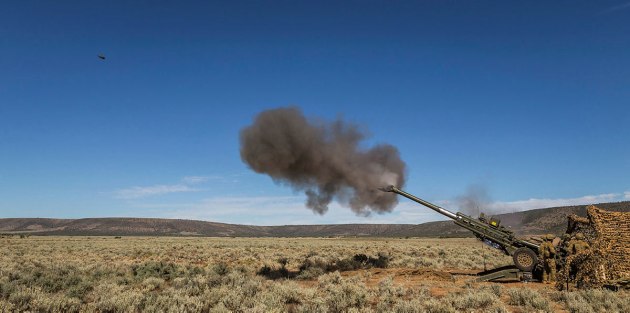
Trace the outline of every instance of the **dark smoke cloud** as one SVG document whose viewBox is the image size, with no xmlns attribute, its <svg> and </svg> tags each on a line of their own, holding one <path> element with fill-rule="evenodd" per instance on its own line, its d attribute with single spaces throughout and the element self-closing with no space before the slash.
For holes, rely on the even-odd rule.
<svg viewBox="0 0 630 313">
<path fill-rule="evenodd" d="M 391 145 L 383 144 L 375 146 L 370 149 L 362 149 L 359 144 L 367 136 L 354 125 L 338 120 L 334 122 L 314 121 L 307 119 L 297 107 L 289 107 L 263 111 L 256 117 L 254 124 L 241 130 L 240 137 L 241 148 L 240 152 L 242 160 L 257 172 L 269 175 L 277 183 L 290 185 L 294 190 L 303 191 L 307 197 L 306 206 L 319 214 L 326 213 L 329 204 L 334 200 L 345 206 L 349 206 L 356 214 L 366 216 L 373 212 L 382 213 L 391 211 L 397 203 L 396 194 L 379 191 L 375 188 L 387 185 L 403 186 L 405 182 L 405 163 L 401 160 L 397 149 Z"/>
<path fill-rule="evenodd" d="M 498 212 L 494 212 L 491 208 L 492 200 L 485 186 L 478 184 L 473 184 L 468 186 L 466 191 L 464 194 L 457 197 L 456 201 L 461 211 L 465 213 L 474 217 L 478 216 L 482 212 L 488 214 L 493 214 Z"/>
</svg>

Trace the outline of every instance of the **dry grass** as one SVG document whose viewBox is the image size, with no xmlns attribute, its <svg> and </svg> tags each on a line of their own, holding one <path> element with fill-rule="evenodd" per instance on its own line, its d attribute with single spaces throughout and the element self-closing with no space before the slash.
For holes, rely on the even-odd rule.
<svg viewBox="0 0 630 313">
<path fill-rule="evenodd" d="M 421 273 L 454 269 L 475 271 L 483 268 L 484 260 L 489 268 L 510 263 L 509 258 L 487 248 L 472 239 L 380 239 L 210 238 L 124 237 L 33 237 L 24 238 L 14 237 L 0 239 L 0 312 L 32 311 L 37 312 L 349 312 L 497 312 L 520 311 L 622 312 L 630 310 L 627 292 L 612 293 L 599 290 L 584 292 L 558 292 L 539 284 L 522 284 L 502 285 L 468 282 L 470 276 L 417 276 Z M 281 274 L 273 279 L 258 274 L 264 267 Z"/>
</svg>

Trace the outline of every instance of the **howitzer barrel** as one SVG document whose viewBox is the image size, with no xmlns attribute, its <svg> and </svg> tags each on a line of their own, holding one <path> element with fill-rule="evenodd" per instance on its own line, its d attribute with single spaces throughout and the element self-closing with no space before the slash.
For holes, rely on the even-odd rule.
<svg viewBox="0 0 630 313">
<path fill-rule="evenodd" d="M 500 225 L 500 221 L 493 219 L 480 218 L 476 219 L 461 213 L 454 213 L 434 204 L 426 201 L 390 185 L 379 190 L 396 193 L 435 211 L 454 220 L 455 224 L 472 232 L 478 239 L 491 246 L 502 251 L 508 255 L 512 256 L 515 264 L 521 271 L 532 271 L 538 262 L 537 257 L 537 253 L 539 245 L 528 241 L 516 238 L 512 231 Z"/>
<path fill-rule="evenodd" d="M 459 220 L 460 218 L 458 215 L 441 207 L 426 201 L 408 193 L 399 189 L 392 185 L 385 187 L 379 189 L 386 192 L 391 192 L 396 193 L 405 197 L 413 201 L 421 204 L 433 210 L 454 220 Z"/>
</svg>

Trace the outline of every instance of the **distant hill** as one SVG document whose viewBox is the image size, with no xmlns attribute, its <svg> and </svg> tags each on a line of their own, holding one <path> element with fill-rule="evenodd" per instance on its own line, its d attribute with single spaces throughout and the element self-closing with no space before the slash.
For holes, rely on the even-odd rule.
<svg viewBox="0 0 630 313">
<path fill-rule="evenodd" d="M 316 225 L 260 226 L 239 225 L 192 220 L 144 218 L 94 218 L 72 219 L 22 218 L 0 218 L 0 233 L 26 233 L 40 235 L 53 235 L 120 236 L 130 235 L 141 236 L 213 236 L 220 237 L 320 237 L 343 236 L 416 237 L 462 237 L 471 236 L 471 233 L 455 225 L 450 221 L 430 222 L 416 225 L 408 224 L 350 224 Z M 550 232 L 557 234 L 563 233 L 567 222 L 566 217 L 571 214 L 586 216 L 586 205 L 538 209 L 498 215 L 504 225 L 509 227 L 519 235 L 541 234 Z M 630 212 L 630 201 L 596 204 L 604 210 Z"/>
</svg>

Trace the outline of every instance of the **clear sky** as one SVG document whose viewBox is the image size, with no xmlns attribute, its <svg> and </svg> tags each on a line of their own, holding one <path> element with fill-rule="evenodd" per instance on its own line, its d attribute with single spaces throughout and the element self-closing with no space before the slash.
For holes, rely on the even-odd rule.
<svg viewBox="0 0 630 313">
<path fill-rule="evenodd" d="M 630 1 L 606 1 L 68 1 L 21 1 L 4 2 L 0 11 L 0 217 L 50 217 L 67 218 L 121 216 L 185 218 L 264 225 L 338 223 L 419 223 L 440 218 L 423 208 L 404 201 L 390 214 L 356 217 L 347 209 L 334 204 L 325 216 L 315 215 L 303 206 L 304 196 L 253 172 L 240 160 L 238 134 L 262 110 L 290 105 L 299 106 L 306 115 L 331 120 L 340 117 L 369 130 L 371 136 L 365 146 L 386 142 L 397 146 L 408 167 L 408 191 L 456 210 L 453 200 L 470 186 L 484 186 L 498 209 L 516 211 L 540 206 L 630 200 Z"/>
</svg>

